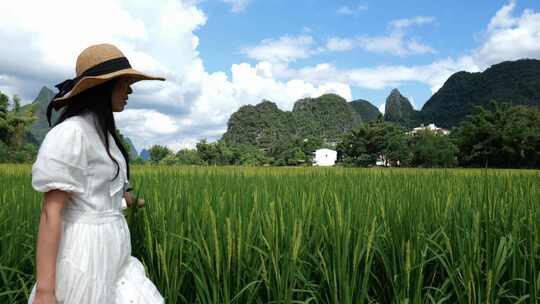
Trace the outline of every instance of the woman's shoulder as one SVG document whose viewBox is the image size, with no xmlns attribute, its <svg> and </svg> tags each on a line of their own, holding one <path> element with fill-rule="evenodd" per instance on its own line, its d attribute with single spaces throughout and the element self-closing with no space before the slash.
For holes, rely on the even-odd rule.
<svg viewBox="0 0 540 304">
<path fill-rule="evenodd" d="M 78 115 L 72 116 L 65 119 L 65 120 L 54 126 L 48 132 L 58 133 L 81 132 L 86 132 L 91 126 L 88 119 L 91 119 L 90 114 L 80 114 Z"/>
<path fill-rule="evenodd" d="M 68 118 L 54 126 L 47 132 L 43 141 L 42 145 L 47 142 L 50 144 L 57 144 L 61 145 L 64 144 L 68 145 L 77 143 L 81 144 L 85 142 L 84 138 L 88 137 L 88 126 L 83 116 L 77 115 Z"/>
</svg>

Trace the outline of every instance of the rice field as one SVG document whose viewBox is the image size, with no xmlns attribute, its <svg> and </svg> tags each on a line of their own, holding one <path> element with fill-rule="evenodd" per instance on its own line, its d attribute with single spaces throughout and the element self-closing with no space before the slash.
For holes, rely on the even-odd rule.
<svg viewBox="0 0 540 304">
<path fill-rule="evenodd" d="M 526 170 L 301 168 L 185 167 L 155 167 L 131 166 L 131 184 L 146 201 L 146 207 L 134 214 L 130 221 L 133 255 L 142 260 L 149 275 L 168 303 L 540 303 L 540 171 Z M 31 165 L 0 165 L 0 303 L 25 303 L 35 278 L 35 248 L 42 195 L 31 188 Z"/>
</svg>

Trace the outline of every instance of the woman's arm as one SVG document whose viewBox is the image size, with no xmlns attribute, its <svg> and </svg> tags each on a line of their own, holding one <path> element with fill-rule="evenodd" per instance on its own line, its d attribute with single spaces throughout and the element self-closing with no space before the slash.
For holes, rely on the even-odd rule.
<svg viewBox="0 0 540 304">
<path fill-rule="evenodd" d="M 45 193 L 40 219 L 37 246 L 36 262 L 37 266 L 37 275 L 36 297 L 40 294 L 54 294 L 55 291 L 56 265 L 57 256 L 62 226 L 62 210 L 66 204 L 69 198 L 70 193 L 56 189 Z"/>
</svg>

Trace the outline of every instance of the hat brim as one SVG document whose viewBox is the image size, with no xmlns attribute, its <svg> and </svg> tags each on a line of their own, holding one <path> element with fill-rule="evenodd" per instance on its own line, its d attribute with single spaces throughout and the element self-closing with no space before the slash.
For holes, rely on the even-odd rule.
<svg viewBox="0 0 540 304">
<path fill-rule="evenodd" d="M 84 77 L 68 92 L 63 96 L 52 100 L 51 103 L 54 104 L 56 110 L 68 102 L 70 98 L 88 89 L 103 83 L 116 77 L 128 77 L 130 80 L 130 84 L 143 80 L 159 80 L 163 81 L 166 79 L 162 77 L 151 76 L 131 68 L 127 68 L 129 69 L 124 69 L 110 73 L 97 76 L 90 76 Z"/>
</svg>

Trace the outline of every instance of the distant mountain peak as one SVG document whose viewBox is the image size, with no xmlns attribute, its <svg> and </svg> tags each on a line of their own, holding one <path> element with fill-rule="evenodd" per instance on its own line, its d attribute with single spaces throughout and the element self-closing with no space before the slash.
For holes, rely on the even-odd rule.
<svg viewBox="0 0 540 304">
<path fill-rule="evenodd" d="M 34 101 L 35 102 L 45 102 L 47 103 L 51 101 L 54 96 L 55 95 L 53 91 L 47 87 L 45 86 L 43 86 L 40 90 L 38 94 L 38 95 Z"/>
<path fill-rule="evenodd" d="M 394 95 L 401 96 L 402 96 L 400 92 L 397 88 L 393 88 L 391 91 L 390 96 L 389 94 L 389 98 L 391 96 L 396 96 Z"/>
<path fill-rule="evenodd" d="M 409 100 L 400 93 L 398 89 L 394 88 L 386 99 L 384 119 L 388 121 L 396 122 L 410 127 L 414 124 L 413 120 L 415 119 L 416 113 L 412 105 Z"/>
</svg>

